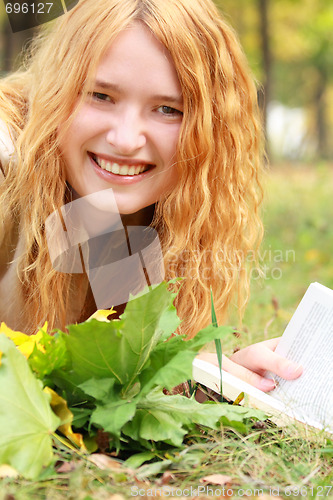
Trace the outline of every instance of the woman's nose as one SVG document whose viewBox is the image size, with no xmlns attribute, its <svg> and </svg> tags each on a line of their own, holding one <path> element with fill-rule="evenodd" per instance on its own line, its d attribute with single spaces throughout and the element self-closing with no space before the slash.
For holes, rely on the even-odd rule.
<svg viewBox="0 0 333 500">
<path fill-rule="evenodd" d="M 141 149 L 146 143 L 146 134 L 143 122 L 140 116 L 133 112 L 128 112 L 120 116 L 114 118 L 107 133 L 106 140 L 114 149 L 115 153 L 126 155 L 132 154 Z"/>
</svg>

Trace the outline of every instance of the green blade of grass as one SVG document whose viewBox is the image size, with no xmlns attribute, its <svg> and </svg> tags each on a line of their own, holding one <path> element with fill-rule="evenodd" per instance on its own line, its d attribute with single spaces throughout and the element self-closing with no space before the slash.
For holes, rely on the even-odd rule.
<svg viewBox="0 0 333 500">
<path fill-rule="evenodd" d="M 220 373 L 220 387 L 221 397 L 223 397 L 222 386 L 222 349 L 221 340 L 216 338 L 215 343 L 216 351 L 219 365 Z M 211 309 L 212 325 L 217 328 L 218 326 L 215 310 L 214 306 L 212 289 L 210 289 L 211 297 Z"/>
</svg>

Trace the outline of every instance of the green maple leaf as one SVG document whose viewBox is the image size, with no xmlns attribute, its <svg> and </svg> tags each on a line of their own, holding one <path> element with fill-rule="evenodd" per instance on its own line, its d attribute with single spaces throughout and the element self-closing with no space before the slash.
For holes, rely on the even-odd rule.
<svg viewBox="0 0 333 500">
<path fill-rule="evenodd" d="M 171 296 L 167 289 L 167 283 L 161 283 L 150 292 L 136 297 L 129 302 L 120 321 L 100 322 L 94 319 L 85 323 L 68 326 L 69 334 L 66 338 L 66 344 L 72 360 L 72 369 L 81 380 L 81 383 L 91 378 L 115 378 L 117 383 L 122 384 L 122 391 L 124 395 L 130 390 L 140 372 L 148 361 L 152 351 L 160 339 L 170 335 L 170 331 L 176 324 L 170 302 Z"/>
<path fill-rule="evenodd" d="M 94 397 L 96 400 L 95 404 L 96 408 L 91 415 L 90 422 L 104 429 L 104 431 L 111 433 L 113 436 L 120 437 L 120 432 L 123 425 L 127 422 L 132 419 L 135 413 L 137 401 L 135 397 L 139 390 L 139 384 L 134 385 L 132 392 L 127 399 L 121 398 L 121 386 L 115 387 L 115 379 L 90 379 L 80 385 L 80 387 L 87 394 Z"/>
<path fill-rule="evenodd" d="M 150 390 L 157 386 L 161 386 L 168 390 L 172 389 L 176 386 L 192 378 L 192 363 L 197 353 L 189 350 L 173 353 L 173 356 L 168 356 L 168 352 L 163 350 L 164 351 L 153 352 L 150 358 L 150 365 L 144 370 L 139 378 L 142 387 L 141 396 L 142 397 L 150 392 Z"/>
<path fill-rule="evenodd" d="M 54 371 L 62 369 L 69 361 L 65 339 L 65 334 L 58 332 L 54 335 L 50 335 L 42 330 L 42 337 L 39 342 L 39 346 L 43 349 L 38 349 L 36 345 L 28 360 L 29 365 L 38 377 L 43 380 L 45 385 L 49 384 L 48 376 Z"/>
<path fill-rule="evenodd" d="M 119 437 L 123 426 L 133 418 L 136 412 L 136 408 L 137 406 L 135 401 L 128 401 L 118 398 L 114 400 L 110 399 L 106 404 L 98 405 L 96 409 L 91 416 L 90 422 L 94 424 L 116 437 Z"/>
<path fill-rule="evenodd" d="M 193 428 L 193 424 L 199 424 L 213 429 L 217 429 L 221 420 L 226 425 L 230 424 L 241 423 L 246 419 L 251 417 L 262 418 L 265 414 L 257 410 L 236 406 L 230 405 L 223 403 L 201 404 L 194 400 L 180 395 L 166 396 L 159 387 L 138 402 L 137 410 L 133 419 L 124 426 L 122 430 L 124 434 L 137 441 L 164 441 L 169 444 L 176 446 L 181 446 L 184 436 L 189 430 Z"/>
<path fill-rule="evenodd" d="M 36 479 L 44 466 L 48 465 L 52 459 L 52 434 L 61 423 L 52 410 L 49 402 L 50 398 L 42 391 L 42 383 L 36 379 L 29 367 L 27 360 L 18 350 L 12 341 L 4 335 L 0 334 L 0 350 L 2 354 L 0 368 L 0 463 L 8 464 L 15 468 L 18 472 L 27 478 Z"/>
<path fill-rule="evenodd" d="M 165 342 L 160 343 L 155 347 L 150 356 L 150 362 L 144 369 L 139 377 L 142 388 L 142 394 L 146 394 L 154 387 L 158 385 L 162 386 L 170 390 L 174 387 L 184 382 L 192 377 L 192 363 L 200 348 L 212 340 L 219 339 L 232 331 L 232 328 L 223 326 L 215 328 L 214 326 L 210 325 L 196 334 L 196 337 L 190 340 L 185 340 L 185 338 L 180 336 L 176 336 Z"/>
</svg>

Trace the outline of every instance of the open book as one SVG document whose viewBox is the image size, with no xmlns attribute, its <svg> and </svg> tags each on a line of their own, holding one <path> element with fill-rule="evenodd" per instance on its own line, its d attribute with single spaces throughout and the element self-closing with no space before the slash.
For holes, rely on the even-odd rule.
<svg viewBox="0 0 333 500">
<path fill-rule="evenodd" d="M 245 392 L 245 404 L 264 410 L 267 414 L 275 416 L 287 415 L 311 426 L 333 433 L 333 291 L 318 283 L 311 283 L 287 327 L 275 352 L 303 366 L 303 374 L 296 380 L 288 381 L 271 374 L 277 382 L 277 386 L 274 390 L 267 394 L 239 379 L 235 376 L 222 370 L 222 386 L 223 396 L 234 401 L 241 392 Z M 193 379 L 216 392 L 220 392 L 220 371 L 218 367 L 206 361 L 195 359 L 193 363 Z"/>
</svg>

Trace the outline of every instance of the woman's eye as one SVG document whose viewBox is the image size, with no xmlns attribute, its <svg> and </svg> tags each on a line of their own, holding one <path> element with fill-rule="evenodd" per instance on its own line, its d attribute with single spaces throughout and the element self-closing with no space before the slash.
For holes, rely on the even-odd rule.
<svg viewBox="0 0 333 500">
<path fill-rule="evenodd" d="M 163 105 L 158 108 L 158 111 L 162 114 L 166 116 L 175 117 L 181 117 L 183 114 L 183 112 L 174 108 L 169 106 Z"/>
<path fill-rule="evenodd" d="M 93 98 L 94 99 L 98 101 L 105 101 L 112 102 L 112 101 L 111 97 L 106 94 L 98 92 L 92 92 L 91 95 Z"/>
</svg>

